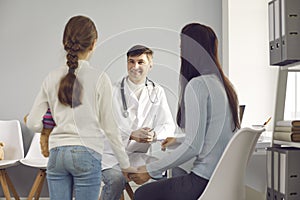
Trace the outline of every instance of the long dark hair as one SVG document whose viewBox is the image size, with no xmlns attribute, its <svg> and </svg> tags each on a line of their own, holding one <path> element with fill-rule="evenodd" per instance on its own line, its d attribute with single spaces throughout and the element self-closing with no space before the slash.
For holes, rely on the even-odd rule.
<svg viewBox="0 0 300 200">
<path fill-rule="evenodd" d="M 192 23 L 185 26 L 181 31 L 181 46 L 185 45 L 183 37 L 188 37 L 190 38 L 199 44 L 205 49 L 212 59 L 217 67 L 225 89 L 229 103 L 231 111 L 234 124 L 234 130 L 240 128 L 240 125 L 238 113 L 238 98 L 233 86 L 229 80 L 225 75 L 221 67 L 218 57 L 218 40 L 216 35 L 213 30 L 209 27 L 201 24 L 196 23 Z M 185 112 L 184 103 L 184 94 L 187 83 L 193 78 L 201 75 L 199 71 L 196 66 L 194 66 L 182 56 L 182 55 L 187 53 L 182 51 L 184 50 L 181 47 L 181 60 L 180 78 L 179 99 L 177 117 L 177 123 L 180 128 L 185 128 L 185 121 L 184 110 Z"/>
<path fill-rule="evenodd" d="M 58 94 L 59 101 L 63 104 L 69 106 L 73 108 L 81 105 L 82 92 L 83 88 L 81 84 L 76 77 L 75 71 L 78 67 L 79 54 L 84 54 L 91 50 L 95 41 L 98 37 L 96 27 L 92 20 L 84 16 L 73 16 L 68 22 L 65 27 L 63 38 L 63 42 L 64 48 L 68 54 L 66 56 L 67 60 L 67 64 L 69 68 L 68 72 L 65 77 L 63 77 L 60 83 Z"/>
</svg>

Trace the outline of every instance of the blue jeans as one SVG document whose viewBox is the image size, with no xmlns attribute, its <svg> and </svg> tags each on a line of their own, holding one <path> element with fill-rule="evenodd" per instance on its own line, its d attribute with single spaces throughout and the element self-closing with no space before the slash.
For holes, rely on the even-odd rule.
<svg viewBox="0 0 300 200">
<path fill-rule="evenodd" d="M 62 146 L 51 149 L 47 169 L 47 178 L 50 196 L 51 200 L 72 200 L 73 189 L 74 190 L 75 200 L 97 200 L 99 196 L 100 187 L 101 183 L 101 154 L 98 153 L 86 147 L 82 146 Z"/>
<path fill-rule="evenodd" d="M 126 181 L 125 177 L 123 175 L 119 166 L 116 166 L 116 167 L 103 170 L 102 173 L 102 174 L 104 185 L 101 192 L 101 200 L 119 200 L 124 189 Z"/>
</svg>

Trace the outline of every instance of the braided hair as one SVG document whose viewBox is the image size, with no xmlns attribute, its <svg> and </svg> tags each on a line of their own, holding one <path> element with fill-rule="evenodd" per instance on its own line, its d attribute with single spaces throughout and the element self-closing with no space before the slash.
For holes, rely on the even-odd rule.
<svg viewBox="0 0 300 200">
<path fill-rule="evenodd" d="M 58 93 L 58 98 L 61 103 L 72 108 L 76 107 L 82 104 L 81 100 L 82 98 L 82 92 L 83 88 L 81 84 L 77 78 L 75 72 L 78 67 L 79 56 L 88 52 L 92 49 L 94 43 L 98 36 L 96 28 L 92 20 L 84 16 L 75 16 L 70 19 L 66 25 L 63 36 L 63 43 L 66 54 L 67 61 L 66 63 L 69 68 L 68 73 L 61 80 Z"/>
</svg>

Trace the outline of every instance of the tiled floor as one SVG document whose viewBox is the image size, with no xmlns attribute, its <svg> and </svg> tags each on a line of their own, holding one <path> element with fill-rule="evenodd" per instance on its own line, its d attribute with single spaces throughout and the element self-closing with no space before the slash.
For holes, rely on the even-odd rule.
<svg viewBox="0 0 300 200">
<path fill-rule="evenodd" d="M 134 192 L 139 186 L 134 183 L 135 182 L 130 182 L 131 187 Z M 129 196 L 128 196 L 126 191 L 124 189 L 125 199 L 126 200 L 130 200 Z M 50 200 L 50 198 L 45 197 L 41 197 L 38 199 L 43 200 Z M 20 200 L 27 200 L 27 198 L 25 197 L 20 197 Z M 0 197 L 0 200 L 7 200 L 3 197 Z M 14 200 L 14 198 L 11 199 Z"/>
</svg>

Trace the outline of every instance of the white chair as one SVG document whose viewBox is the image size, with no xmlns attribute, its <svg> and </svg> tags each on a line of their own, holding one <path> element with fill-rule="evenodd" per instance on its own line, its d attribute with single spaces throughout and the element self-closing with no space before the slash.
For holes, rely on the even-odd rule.
<svg viewBox="0 0 300 200">
<path fill-rule="evenodd" d="M 214 200 L 218 199 L 227 200 L 245 200 L 245 186 L 244 181 L 247 164 L 251 156 L 256 145 L 258 139 L 260 135 L 265 129 L 260 129 L 242 128 L 234 135 L 225 149 L 223 154 L 218 163 L 213 173 L 209 182 L 204 191 L 198 200 Z"/>
<path fill-rule="evenodd" d="M 18 120 L 11 120 L 5 121 L 1 120 L 0 123 L 0 141 L 5 143 L 4 144 L 4 160 L 0 160 L 0 180 L 4 195 L 6 199 L 11 199 L 10 191 L 11 192 L 12 192 L 15 199 L 20 199 L 6 171 L 7 168 L 18 165 L 20 159 L 24 158 L 24 151 L 22 133 L 20 123 Z"/>
<path fill-rule="evenodd" d="M 25 158 L 20 160 L 20 162 L 24 165 L 35 168 L 38 168 L 39 170 L 33 185 L 27 199 L 29 200 L 34 198 L 35 199 L 39 199 L 40 194 L 45 180 L 46 174 L 46 169 L 48 161 L 48 158 L 44 157 L 41 152 L 40 145 L 40 139 L 41 133 L 35 133 L 31 142 L 31 144 L 27 154 Z"/>
</svg>

